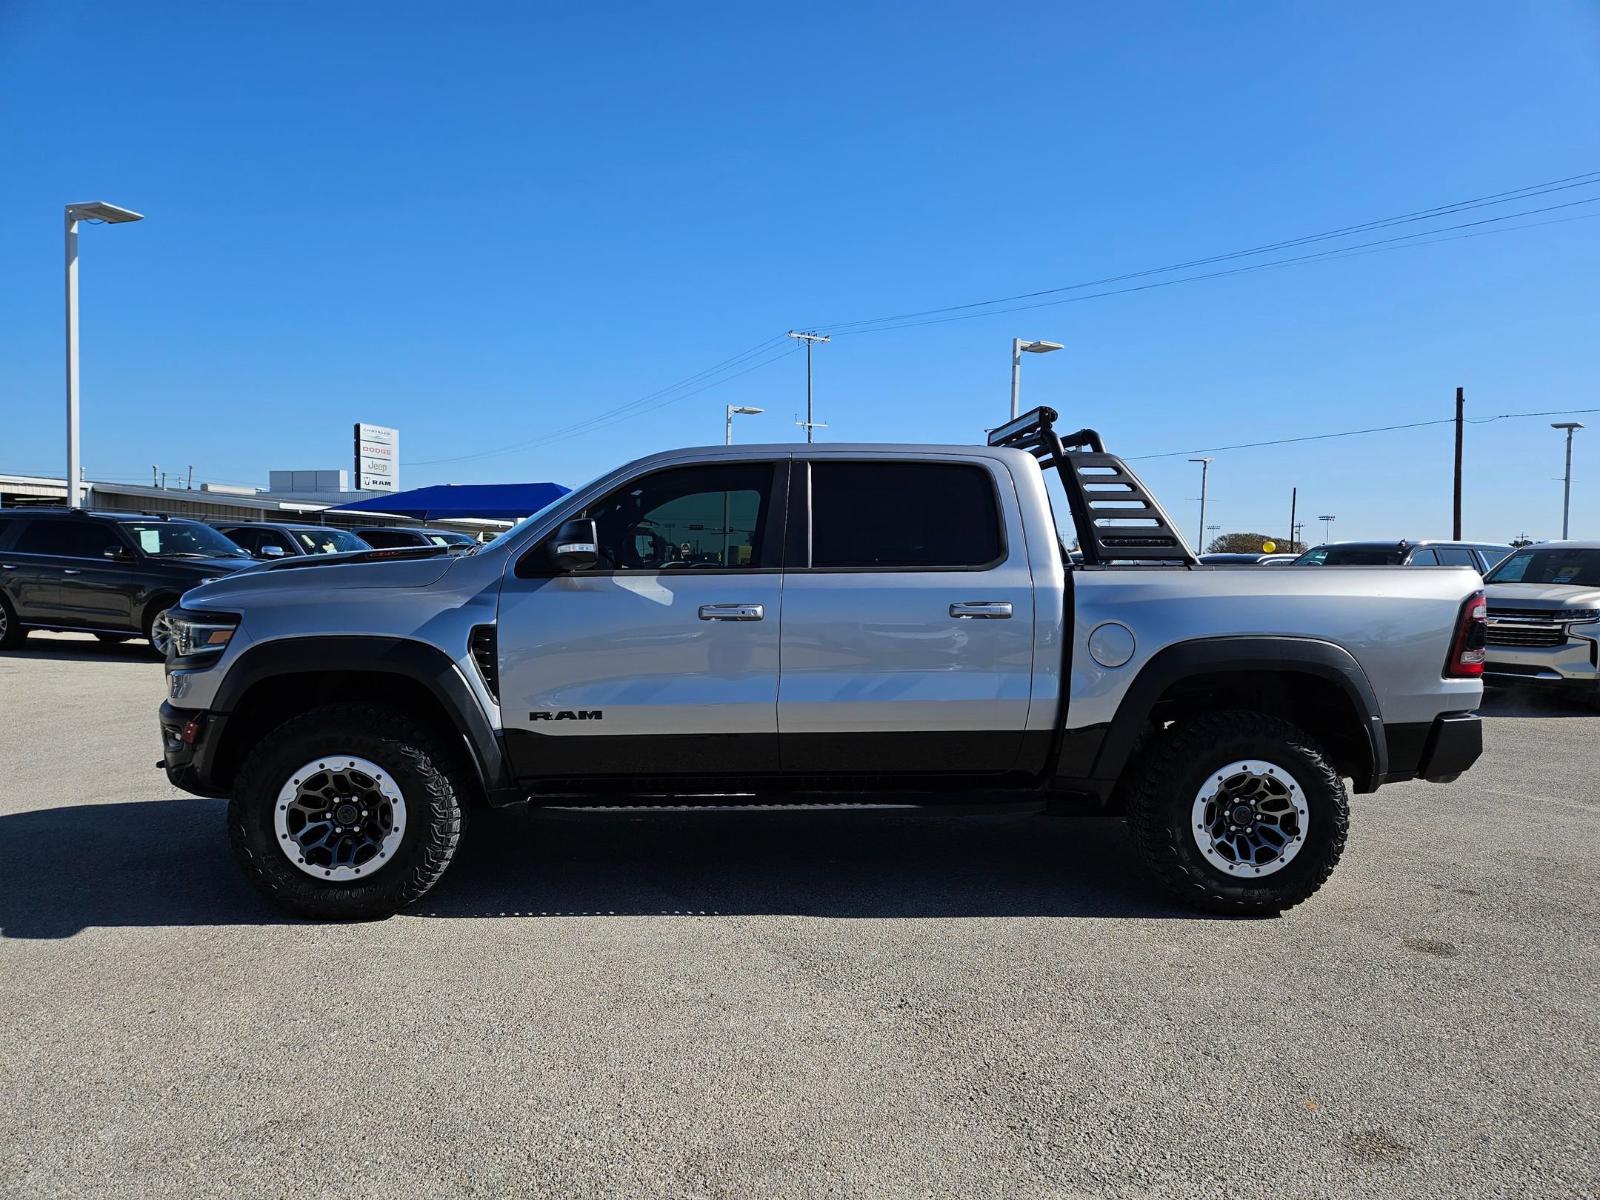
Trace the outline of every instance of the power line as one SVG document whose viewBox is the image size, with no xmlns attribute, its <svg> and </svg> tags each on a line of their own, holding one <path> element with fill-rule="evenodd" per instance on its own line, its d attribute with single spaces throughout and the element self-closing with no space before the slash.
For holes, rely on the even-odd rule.
<svg viewBox="0 0 1600 1200">
<path fill-rule="evenodd" d="M 1336 229 L 1172 264 L 1046 289 L 962 304 L 845 322 L 824 323 L 820 326 L 840 333 L 864 331 L 862 327 L 983 308 L 1161 274 L 1237 259 L 1413 222 L 1432 219 L 1495 204 L 1508 203 L 1551 193 L 1600 183 L 1600 170 L 1389 217 L 1342 227 Z"/>
<path fill-rule="evenodd" d="M 653 410 L 666 405 L 649 405 L 653 401 L 722 373 L 784 342 L 784 335 L 776 335 L 710 367 L 627 403 L 594 415 L 579 422 L 493 450 L 408 463 L 410 467 L 437 465 L 471 460 L 505 453 L 564 438 L 569 434 L 583 433 L 622 416 Z M 672 396 L 668 404 L 730 381 L 749 371 L 741 370 L 714 380 L 695 390 Z M 756 364 L 750 370 L 767 365 L 788 354 L 787 348 L 785 352 Z"/>
<path fill-rule="evenodd" d="M 1253 442 L 1131 456 L 1127 461 L 1139 461 L 1215 453 L 1227 451 L 1260 448 L 1406 430 L 1454 423 L 1454 417 L 1443 418 L 1361 429 L 1290 437 Z M 1600 412 L 1600 408 L 1569 409 L 1500 414 L 1484 418 L 1468 419 L 1469 424 L 1486 424 L 1504 420 L 1546 416 L 1584 414 Z"/>
<path fill-rule="evenodd" d="M 1238 267 L 1080 295 L 997 308 L 885 325 L 874 328 L 846 330 L 836 336 L 877 333 L 922 326 L 948 323 L 1145 291 L 1307 262 L 1357 256 L 1362 252 L 1378 252 L 1371 248 L 1395 248 L 1399 243 L 1428 244 L 1415 239 L 1451 240 L 1437 235 L 1564 209 L 1581 205 L 1600 203 L 1600 195 L 1580 200 L 1529 210 L 1343 247 Z M 1536 222 L 1487 232 L 1507 232 L 1554 222 Z"/>
</svg>

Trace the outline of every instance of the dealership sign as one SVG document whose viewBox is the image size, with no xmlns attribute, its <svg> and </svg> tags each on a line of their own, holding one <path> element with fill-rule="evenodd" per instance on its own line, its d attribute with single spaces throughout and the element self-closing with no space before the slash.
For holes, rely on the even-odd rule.
<svg viewBox="0 0 1600 1200">
<path fill-rule="evenodd" d="M 360 490 L 398 491 L 398 429 L 357 422 L 354 427 L 355 487 Z"/>
</svg>

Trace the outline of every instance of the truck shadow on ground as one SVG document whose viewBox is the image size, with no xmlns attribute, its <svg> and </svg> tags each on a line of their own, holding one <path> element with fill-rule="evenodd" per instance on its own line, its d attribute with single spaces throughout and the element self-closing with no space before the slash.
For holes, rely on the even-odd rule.
<svg viewBox="0 0 1600 1200">
<path fill-rule="evenodd" d="M 1008 917 L 1013 916 L 1189 918 L 1202 916 L 1174 904 L 1141 869 L 1123 826 L 1112 819 L 1013 814 L 969 816 L 847 809 L 826 811 L 694 812 L 551 811 L 474 813 L 457 860 L 435 891 L 406 913 L 429 918 L 654 915 L 795 915 L 846 918 Z M 224 802 L 198 798 L 50 808 L 0 817 L 0 937 L 59 939 L 96 927 L 265 925 L 292 922 L 256 894 L 233 863 L 224 828 Z"/>
<path fill-rule="evenodd" d="M 1494 687 L 1486 690 L 1479 712 L 1486 718 L 1600 718 L 1600 709 L 1586 706 L 1581 696 L 1533 687 Z"/>
</svg>

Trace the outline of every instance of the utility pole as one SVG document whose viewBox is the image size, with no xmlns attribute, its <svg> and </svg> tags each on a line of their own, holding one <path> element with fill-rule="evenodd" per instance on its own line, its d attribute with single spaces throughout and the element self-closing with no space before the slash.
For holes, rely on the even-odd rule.
<svg viewBox="0 0 1600 1200">
<path fill-rule="evenodd" d="M 1457 386 L 1455 400 L 1455 438 L 1454 461 L 1453 518 L 1453 540 L 1462 540 L 1462 489 L 1464 414 L 1464 388 Z"/>
<path fill-rule="evenodd" d="M 1190 462 L 1199 463 L 1202 467 L 1202 483 L 1200 499 L 1200 526 L 1198 552 L 1203 552 L 1204 542 L 1206 504 L 1209 466 L 1214 459 L 1210 457 L 1189 458 Z"/>
<path fill-rule="evenodd" d="M 814 428 L 827 428 L 825 424 L 820 425 L 814 421 L 813 400 L 813 348 L 816 343 L 827 343 L 832 339 L 828 336 L 819 334 L 814 331 L 789 331 L 787 336 L 804 342 L 806 346 L 806 394 L 807 400 L 806 419 L 802 426 L 806 431 L 806 439 L 809 444 L 814 441 L 813 432 Z"/>
<path fill-rule="evenodd" d="M 1291 494 L 1291 516 L 1289 524 L 1289 537 L 1288 547 L 1292 552 L 1297 544 L 1295 535 L 1296 525 L 1297 491 L 1297 487 L 1293 487 Z"/>
<path fill-rule="evenodd" d="M 1552 428 L 1564 430 L 1566 434 L 1565 445 L 1565 463 L 1563 499 L 1562 540 L 1566 540 L 1569 536 L 1570 495 L 1573 435 L 1576 430 L 1584 428 L 1584 424 L 1577 422 L 1563 422 L 1561 423 L 1552 423 Z"/>
</svg>

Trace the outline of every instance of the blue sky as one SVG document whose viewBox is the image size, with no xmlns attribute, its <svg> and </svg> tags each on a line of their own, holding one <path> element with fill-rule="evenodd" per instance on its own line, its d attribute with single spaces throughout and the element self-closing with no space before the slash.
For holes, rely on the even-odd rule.
<svg viewBox="0 0 1600 1200">
<path fill-rule="evenodd" d="M 585 479 L 620 460 L 666 446 L 721 441 L 724 403 L 765 407 L 738 424 L 740 440 L 793 440 L 805 397 L 800 354 L 577 436 L 537 441 L 672 384 L 790 329 L 962 303 L 1142 270 L 1600 169 L 1600 7 L 1578 0 L 1412 4 L 614 5 L 0 5 L 0 471 L 62 471 L 61 205 L 102 198 L 149 214 L 141 225 L 85 229 L 82 241 L 84 462 L 90 476 L 148 479 L 151 467 L 264 486 L 269 468 L 348 467 L 352 420 L 400 426 L 403 483 Z M 817 411 L 830 440 L 973 441 L 1006 414 L 1010 337 L 1054 338 L 1069 349 L 1025 363 L 1024 400 L 1051 403 L 1131 456 L 1450 416 L 1454 387 L 1466 386 L 1470 415 L 1600 406 L 1600 220 L 1582 220 L 943 324 L 838 338 L 817 352 Z M 1335 512 L 1343 536 L 1449 536 L 1451 431 L 1443 427 L 1216 455 L 1210 519 L 1226 528 L 1283 528 L 1294 484 L 1305 514 Z M 1544 418 L 1479 425 L 1468 432 L 1467 536 L 1558 535 L 1560 440 Z M 1600 537 L 1600 412 L 1578 439 L 1573 534 Z M 1186 529 L 1194 526 L 1199 473 L 1179 456 L 1136 464 Z M 1462 216 L 1462 220 L 1600 195 L 1593 186 Z M 1528 220 L 1593 214 L 1599 203 Z"/>
</svg>

